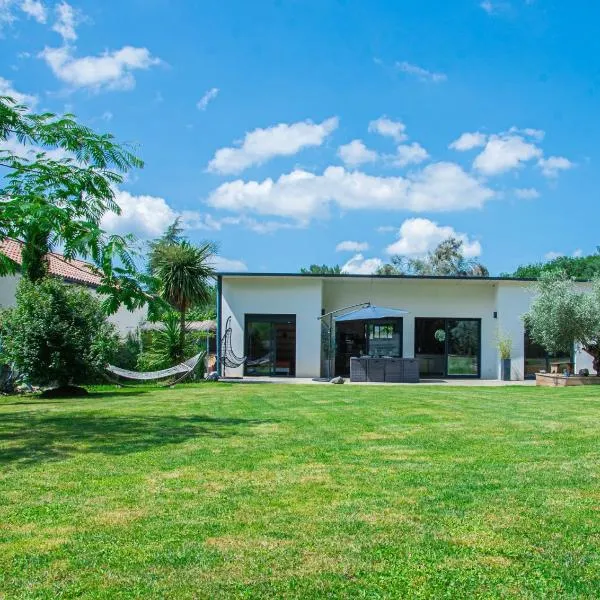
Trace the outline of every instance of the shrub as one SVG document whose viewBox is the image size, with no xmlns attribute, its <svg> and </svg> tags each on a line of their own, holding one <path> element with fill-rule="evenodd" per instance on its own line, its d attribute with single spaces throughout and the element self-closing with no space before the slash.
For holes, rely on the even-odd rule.
<svg viewBox="0 0 600 600">
<path fill-rule="evenodd" d="M 141 345 L 137 335 L 130 333 L 128 333 L 126 337 L 120 341 L 113 360 L 114 364 L 119 367 L 130 370 L 135 370 L 138 364 L 138 360 L 141 353 Z"/>
<path fill-rule="evenodd" d="M 41 385 L 57 384 L 61 386 L 86 383 L 98 378 L 107 362 L 113 357 L 118 345 L 118 338 L 115 327 L 108 323 L 102 310 L 100 301 L 84 288 L 68 285 L 50 277 L 35 283 L 22 279 L 17 290 L 15 308 L 5 310 L 2 316 L 2 330 L 3 354 L 29 382 Z"/>
</svg>

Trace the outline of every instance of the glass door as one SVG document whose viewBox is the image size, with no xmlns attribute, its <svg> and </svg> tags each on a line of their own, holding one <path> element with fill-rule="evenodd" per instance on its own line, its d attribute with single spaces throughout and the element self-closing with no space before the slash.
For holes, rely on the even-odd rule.
<svg viewBox="0 0 600 600">
<path fill-rule="evenodd" d="M 478 377 L 480 374 L 480 320 L 464 319 L 462 320 L 447 320 L 446 324 L 447 336 L 446 340 L 447 344 L 447 376 L 473 377 Z"/>
<path fill-rule="evenodd" d="M 245 353 L 247 357 L 244 368 L 245 375 L 252 376 L 295 376 L 296 350 L 296 320 L 295 315 L 246 315 L 245 330 Z"/>
<path fill-rule="evenodd" d="M 420 377 L 480 377 L 481 323 L 480 319 L 416 318 L 415 323 L 415 357 L 419 359 Z"/>
</svg>

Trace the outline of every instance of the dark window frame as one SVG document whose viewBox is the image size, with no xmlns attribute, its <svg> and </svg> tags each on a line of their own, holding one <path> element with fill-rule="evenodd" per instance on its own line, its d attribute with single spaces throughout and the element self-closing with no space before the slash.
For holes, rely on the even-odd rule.
<svg viewBox="0 0 600 600">
<path fill-rule="evenodd" d="M 417 320 L 438 320 L 444 322 L 445 339 L 444 342 L 444 378 L 463 379 L 481 379 L 481 373 L 482 367 L 481 363 L 482 349 L 482 319 L 469 317 L 441 317 L 415 317 L 414 354 L 417 358 L 417 339 L 416 332 L 417 328 L 416 323 Z M 477 363 L 477 374 L 469 375 L 460 374 L 456 375 L 448 374 L 448 346 L 449 342 L 448 325 L 449 321 L 469 321 L 478 323 L 478 340 Z"/>
<path fill-rule="evenodd" d="M 248 334 L 249 328 L 249 323 L 266 323 L 271 324 L 270 341 L 274 341 L 274 330 L 273 324 L 282 323 L 288 324 L 293 321 L 295 341 L 293 367 L 288 375 L 281 375 L 276 373 L 276 356 L 269 373 L 266 377 L 295 377 L 297 365 L 297 314 L 265 313 L 245 313 L 244 318 L 244 329 L 243 333 L 244 341 L 244 355 L 249 356 L 249 338 Z M 244 376 L 261 376 L 259 375 L 248 374 L 247 369 L 247 364 L 244 362 Z"/>
</svg>

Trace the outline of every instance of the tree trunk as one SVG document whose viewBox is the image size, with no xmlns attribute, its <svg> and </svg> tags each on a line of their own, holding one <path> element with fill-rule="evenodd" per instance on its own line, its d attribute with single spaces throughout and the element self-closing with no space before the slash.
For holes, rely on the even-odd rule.
<svg viewBox="0 0 600 600">
<path fill-rule="evenodd" d="M 25 237 L 24 244 L 22 250 L 22 272 L 24 276 L 32 282 L 36 282 L 44 278 L 47 274 L 47 255 L 49 251 L 49 233 L 41 231 L 30 231 Z"/>
<path fill-rule="evenodd" d="M 583 347 L 584 351 L 591 355 L 593 359 L 593 368 L 596 372 L 596 376 L 600 376 L 600 342 L 595 344 L 589 344 Z"/>
<path fill-rule="evenodd" d="M 179 361 L 181 362 L 185 360 L 184 354 L 185 352 L 185 338 L 186 328 L 185 313 L 185 309 L 180 310 L 180 321 L 179 344 Z"/>
</svg>

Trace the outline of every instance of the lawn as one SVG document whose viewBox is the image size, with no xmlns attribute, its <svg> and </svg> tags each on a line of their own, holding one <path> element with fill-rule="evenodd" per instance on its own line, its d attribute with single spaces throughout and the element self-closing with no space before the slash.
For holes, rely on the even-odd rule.
<svg viewBox="0 0 600 600">
<path fill-rule="evenodd" d="M 593 388 L 492 388 L 204 384 L 157 390 L 100 390 L 88 399 L 44 401 L 32 398 L 0 398 L 0 598 L 351 598 L 415 597 L 420 598 L 599 598 L 600 584 L 600 392 Z"/>
</svg>

